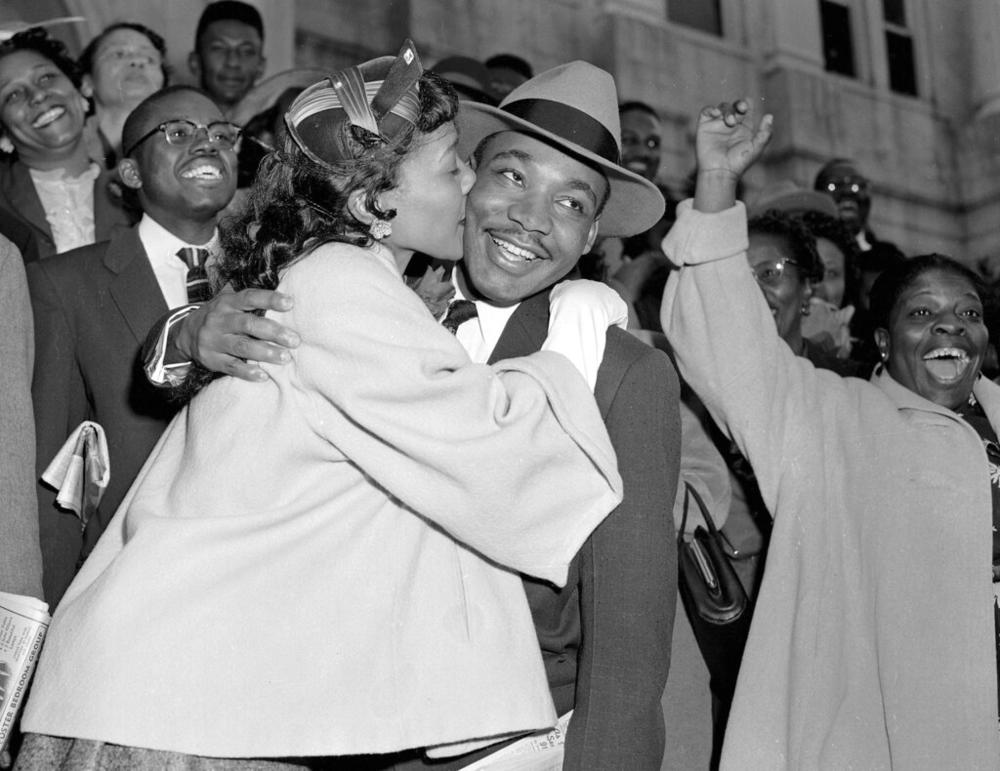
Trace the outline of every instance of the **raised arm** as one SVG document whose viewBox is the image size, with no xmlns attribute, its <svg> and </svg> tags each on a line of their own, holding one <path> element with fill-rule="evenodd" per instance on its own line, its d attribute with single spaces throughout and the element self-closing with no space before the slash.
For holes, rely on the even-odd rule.
<svg viewBox="0 0 1000 771">
<path fill-rule="evenodd" d="M 796 453 L 815 451 L 813 443 L 824 433 L 818 424 L 823 414 L 835 408 L 830 400 L 839 380 L 833 373 L 817 372 L 807 360 L 795 356 L 778 335 L 775 324 L 746 260 L 747 238 L 745 209 L 733 198 L 738 177 L 760 155 L 770 134 L 770 120 L 766 116 L 757 128 L 748 102 L 706 109 L 700 114 L 697 141 L 699 169 L 695 200 L 680 205 L 678 221 L 664 241 L 664 251 L 679 268 L 668 281 L 661 314 L 664 329 L 673 346 L 681 375 L 705 404 L 715 421 L 733 438 L 754 467 L 766 503 L 773 512 L 779 477 L 794 466 Z"/>
</svg>

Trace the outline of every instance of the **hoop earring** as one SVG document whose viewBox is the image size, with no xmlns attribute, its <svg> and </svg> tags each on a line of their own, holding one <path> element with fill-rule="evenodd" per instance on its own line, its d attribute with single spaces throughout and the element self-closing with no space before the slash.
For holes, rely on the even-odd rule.
<svg viewBox="0 0 1000 771">
<path fill-rule="evenodd" d="M 376 240 L 379 241 L 391 235 L 392 231 L 391 225 L 387 220 L 377 219 L 371 223 L 369 230 L 370 235 Z"/>
</svg>

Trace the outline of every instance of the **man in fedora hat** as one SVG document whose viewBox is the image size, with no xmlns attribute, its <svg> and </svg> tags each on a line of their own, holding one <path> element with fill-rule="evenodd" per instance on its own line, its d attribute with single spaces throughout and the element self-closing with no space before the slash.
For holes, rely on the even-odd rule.
<svg viewBox="0 0 1000 771">
<path fill-rule="evenodd" d="M 616 327 L 609 328 L 594 391 L 617 454 L 624 485 L 624 501 L 591 536 L 574 560 L 564 589 L 524 579 L 553 698 L 560 716 L 574 710 L 566 733 L 564 769 L 659 769 L 662 757 L 664 729 L 660 701 L 667 675 L 677 573 L 671 510 L 676 490 L 680 450 L 677 376 L 667 357 Z M 572 272 L 581 255 L 602 235 L 625 236 L 649 229 L 663 213 L 664 201 L 654 184 L 621 166 L 617 94 L 611 75 L 582 61 L 546 71 L 516 88 L 497 108 L 464 104 L 462 151 L 475 157 L 478 178 L 467 200 L 464 259 L 454 277 L 458 297 L 473 301 L 479 314 L 458 326 L 456 334 L 474 360 L 490 362 L 538 350 L 547 333 L 551 288 Z M 179 356 L 249 379 L 259 379 L 259 368 L 245 360 L 280 363 L 295 335 L 272 320 L 242 313 L 245 308 L 290 308 L 291 298 L 255 290 L 217 298 L 180 323 Z M 452 768 L 471 763 L 476 755 L 441 764 L 420 758 L 392 759 L 394 764 Z M 517 463 L 519 458 L 498 458 L 496 463 Z"/>
</svg>

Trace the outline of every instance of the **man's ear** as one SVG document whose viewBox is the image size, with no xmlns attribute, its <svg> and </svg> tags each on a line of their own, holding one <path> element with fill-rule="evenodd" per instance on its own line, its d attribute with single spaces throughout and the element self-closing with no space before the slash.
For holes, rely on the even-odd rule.
<svg viewBox="0 0 1000 771">
<path fill-rule="evenodd" d="M 599 228 L 599 218 L 595 219 L 590 228 L 585 246 L 582 253 L 585 254 L 591 250 L 596 240 Z"/>
<path fill-rule="evenodd" d="M 258 66 L 255 73 L 254 80 L 255 84 L 263 75 L 266 69 L 266 57 L 262 54 L 261 54 Z"/>
<path fill-rule="evenodd" d="M 368 210 L 365 191 L 361 189 L 356 189 L 349 194 L 347 204 L 348 209 L 353 217 L 368 227 L 374 222 L 375 216 Z"/>
<path fill-rule="evenodd" d="M 189 69 L 191 73 L 200 87 L 202 70 L 200 57 L 196 50 L 189 53 L 187 61 Z"/>
<path fill-rule="evenodd" d="M 138 165 L 134 159 L 127 157 L 120 160 L 117 167 L 119 175 L 122 181 L 127 187 L 137 190 L 142 187 L 142 180 Z"/>
</svg>

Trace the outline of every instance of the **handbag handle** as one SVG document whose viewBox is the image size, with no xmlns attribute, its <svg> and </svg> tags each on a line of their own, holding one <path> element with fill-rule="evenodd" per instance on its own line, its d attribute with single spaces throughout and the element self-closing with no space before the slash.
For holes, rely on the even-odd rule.
<svg viewBox="0 0 1000 771">
<path fill-rule="evenodd" d="M 685 494 L 681 526 L 678 535 L 678 540 L 681 540 L 685 531 L 690 501 L 693 498 L 710 534 L 715 536 L 718 532 L 714 522 L 702 497 L 694 487 L 689 482 L 685 481 Z"/>
</svg>

